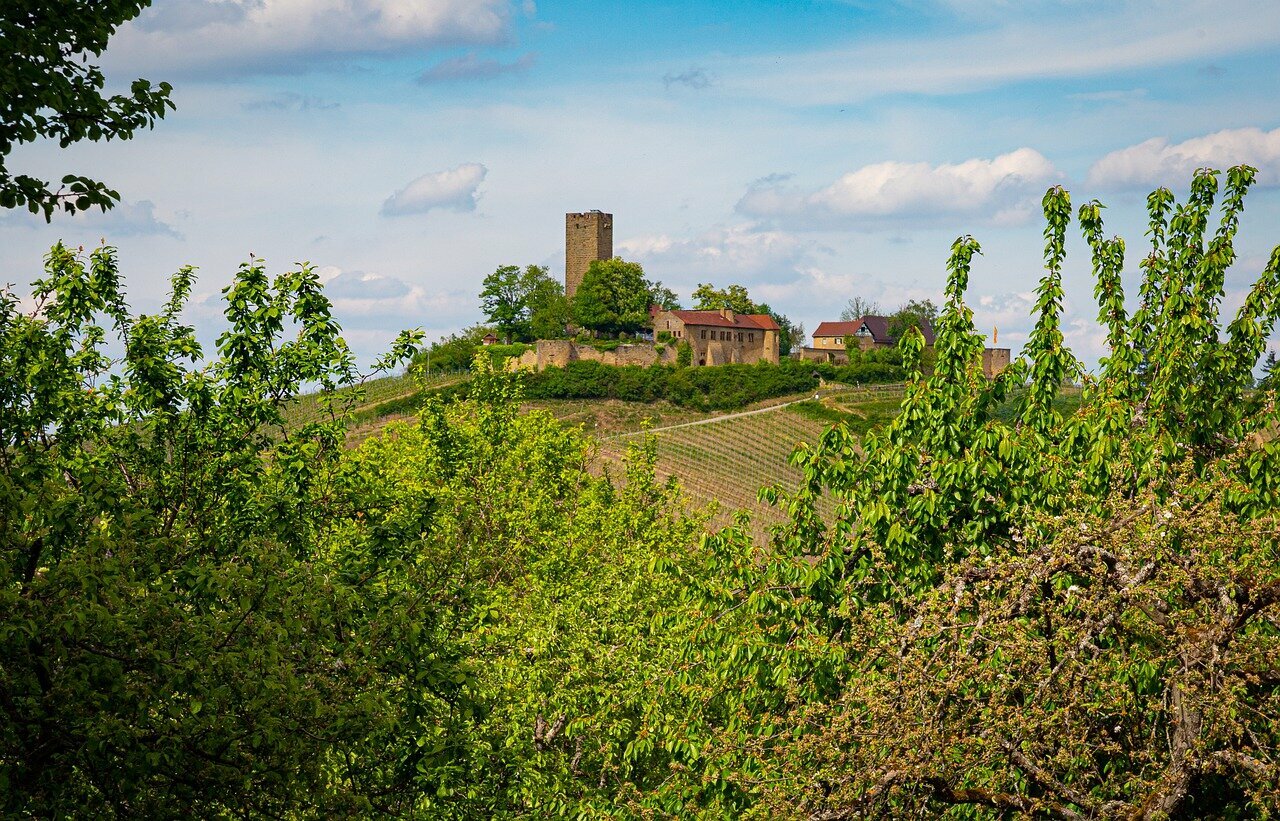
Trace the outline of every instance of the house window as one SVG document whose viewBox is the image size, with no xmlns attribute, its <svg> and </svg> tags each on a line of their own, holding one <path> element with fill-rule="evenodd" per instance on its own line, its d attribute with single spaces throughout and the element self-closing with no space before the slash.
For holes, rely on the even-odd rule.
<svg viewBox="0 0 1280 821">
<path fill-rule="evenodd" d="M 700 338 L 702 339 L 706 339 L 707 335 L 706 329 L 702 329 L 700 333 L 701 334 Z"/>
<path fill-rule="evenodd" d="M 740 343 L 740 342 L 744 341 L 742 339 L 742 334 L 743 333 L 739 332 L 736 335 L 736 341 Z"/>
<path fill-rule="evenodd" d="M 671 325 L 670 320 L 666 321 L 665 325 L 667 329 L 670 329 Z"/>
<path fill-rule="evenodd" d="M 754 340 L 754 333 L 749 331 L 748 336 L 748 342 L 753 342 Z"/>
</svg>

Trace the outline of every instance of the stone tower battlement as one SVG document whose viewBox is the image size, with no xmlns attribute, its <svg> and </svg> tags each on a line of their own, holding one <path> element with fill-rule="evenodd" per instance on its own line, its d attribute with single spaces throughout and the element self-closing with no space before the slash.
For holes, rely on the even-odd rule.
<svg viewBox="0 0 1280 821">
<path fill-rule="evenodd" d="M 574 295 L 592 261 L 612 259 L 613 255 L 613 215 L 596 210 L 578 213 L 566 213 L 565 274 L 565 293 L 569 298 Z"/>
</svg>

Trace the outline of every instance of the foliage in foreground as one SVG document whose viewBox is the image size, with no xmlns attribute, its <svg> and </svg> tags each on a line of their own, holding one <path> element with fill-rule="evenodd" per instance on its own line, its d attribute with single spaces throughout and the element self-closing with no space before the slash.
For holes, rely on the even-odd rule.
<svg viewBox="0 0 1280 821">
<path fill-rule="evenodd" d="M 652 452 L 636 450 L 622 486 L 584 472 L 588 443 L 543 415 L 517 416 L 515 378 L 482 370 L 467 401 L 429 405 L 421 419 L 347 452 L 342 441 L 360 381 L 313 271 L 305 267 L 269 280 L 260 264 L 245 265 L 226 292 L 228 325 L 212 363 L 202 366 L 192 330 L 177 319 L 194 274 L 187 268 L 174 277 L 174 297 L 158 316 L 132 316 L 124 303 L 112 248 L 84 257 L 58 245 L 25 313 L 7 293 L 0 303 L 0 663 L 0 807 L 6 816 L 307 816 L 557 814 L 596 804 L 643 768 L 623 755 L 660 675 L 664 636 L 648 629 L 655 611 L 676 597 L 676 582 L 643 580 L 649 561 L 684 562 L 699 519 L 684 516 L 670 489 L 653 482 Z M 303 383 L 321 384 L 328 411 L 290 425 L 287 412 Z M 383 366 L 410 355 L 414 339 L 405 335 Z"/>
<path fill-rule="evenodd" d="M 307 267 L 269 279 L 258 263 L 244 265 L 226 292 L 228 326 L 212 364 L 197 369 L 201 348 L 178 317 L 195 278 L 190 268 L 173 276 L 173 297 L 158 316 L 131 316 L 125 303 L 112 248 L 99 248 L 87 258 L 60 245 L 52 249 L 26 314 L 8 292 L 0 296 L 0 627 L 0 790 L 5 814 L 208 814 L 222 807 L 268 814 L 340 800 L 330 789 L 325 751 L 361 733 L 360 706 L 368 691 L 363 651 L 349 642 L 343 627 L 344 596 L 315 558 L 315 542 L 336 512 L 325 500 L 332 467 L 342 452 L 343 427 L 333 414 L 288 432 L 281 411 L 304 381 L 330 388 L 358 382 L 351 355 L 337 333 L 315 272 Z M 413 339 L 404 335 L 383 367 L 409 354 Z"/>
<path fill-rule="evenodd" d="M 1215 230 L 1208 227 L 1219 186 L 1215 172 L 1198 173 L 1183 205 L 1162 189 L 1149 198 L 1152 242 L 1135 311 L 1129 315 L 1120 287 L 1124 242 L 1103 237 L 1099 203 L 1087 203 L 1078 214 L 1093 256 L 1100 316 L 1112 349 L 1097 377 L 1085 375 L 1060 334 L 1062 259 L 1071 209 L 1064 190 L 1045 195 L 1047 272 L 1038 289 L 1037 323 L 1022 360 L 991 384 L 977 369 L 982 341 L 962 300 L 977 242 L 964 236 L 954 246 L 933 375 L 914 377 L 894 423 L 858 443 L 841 425 L 796 458 L 809 480 L 796 495 L 767 492 L 793 514 L 769 545 L 752 545 L 744 528 L 721 532 L 705 572 L 690 577 L 689 612 L 672 612 L 667 627 L 688 637 L 683 664 L 652 719 L 681 742 L 683 775 L 634 805 L 676 813 L 838 818 L 908 815 L 1156 818 L 1272 814 L 1280 801 L 1280 564 L 1277 560 L 1277 411 L 1273 392 L 1251 393 L 1252 375 L 1280 309 L 1280 248 L 1273 255 L 1233 321 L 1220 331 L 1219 306 L 1250 169 L 1229 172 Z M 1066 377 L 1085 382 L 1081 410 L 1065 419 L 1054 406 Z M 839 513 L 831 524 L 816 516 L 816 499 L 834 493 Z M 921 338 L 909 334 L 908 363 L 919 362 Z M 1012 420 L 997 410 L 1010 398 L 1016 403 Z"/>
<path fill-rule="evenodd" d="M 628 455 L 621 483 L 593 476 L 585 470 L 591 455 L 587 438 L 539 411 L 518 415 L 519 384 L 509 375 L 482 370 L 468 401 L 447 406 L 429 402 L 418 425 L 397 425 L 361 447 L 349 464 L 348 492 L 366 515 L 338 534 L 336 559 L 356 579 L 380 574 L 384 597 L 367 618 L 378 623 L 412 602 L 424 653 L 456 660 L 452 678 L 434 680 L 408 670 L 386 682 L 403 718 L 369 748 L 399 750 L 406 797 L 396 813 L 465 818 L 501 816 L 546 817 L 608 810 L 621 785 L 651 782 L 652 761 L 623 754 L 640 732 L 643 713 L 660 689 L 671 638 L 651 628 L 655 615 L 679 599 L 677 579 L 648 576 L 653 562 L 691 567 L 703 518 L 686 516 L 673 488 L 654 482 L 652 444 L 640 443 Z M 438 702 L 430 712 L 420 707 L 423 688 L 436 691 Z"/>
<path fill-rule="evenodd" d="M 51 182 L 24 174 L 13 174 L 7 164 L 12 150 L 41 139 L 56 139 L 63 149 L 77 142 L 131 138 L 136 130 L 150 127 L 174 108 L 168 82 L 154 87 L 144 78 L 131 82 L 128 94 L 103 95 L 106 79 L 100 67 L 89 63 L 90 55 L 100 58 L 115 30 L 151 4 L 149 0 L 7 0 L 0 14 L 0 143 L 0 209 L 26 207 L 32 213 L 42 213 L 47 222 L 58 209 L 70 213 L 96 207 L 106 211 L 118 202 L 121 196 L 101 182 L 76 174 L 65 175 L 55 190 Z"/>
<path fill-rule="evenodd" d="M 1132 315 L 1120 290 L 1124 243 L 1103 237 L 1098 203 L 1079 209 L 1111 350 L 1098 376 L 1087 375 L 1063 344 L 1061 270 L 1071 204 L 1060 188 L 1045 195 L 1047 269 L 1026 356 L 992 383 L 980 375 L 981 340 L 962 301 L 977 243 L 966 236 L 955 243 L 932 375 L 921 374 L 922 337 L 908 333 L 902 355 L 911 377 L 898 415 L 860 441 L 842 424 L 793 459 L 807 476 L 798 492 L 764 491 L 790 514 L 768 544 L 754 544 L 743 525 L 697 541 L 703 519 L 685 514 L 676 489 L 654 481 L 653 450 L 643 445 L 627 458 L 623 482 L 589 474 L 590 443 L 541 414 L 519 415 L 520 380 L 481 364 L 465 402 L 428 402 L 420 418 L 348 452 L 341 445 L 348 408 L 290 430 L 283 414 L 303 381 L 335 389 L 358 380 L 314 275 L 307 267 L 268 281 L 260 266 L 246 265 L 227 292 L 229 325 L 209 366 L 178 316 L 192 273 L 175 276 L 175 299 L 155 318 L 129 315 L 108 248 L 85 258 L 55 247 L 31 311 L 0 298 L 0 796 L 5 814 L 513 817 L 957 817 L 1164 818 L 1272 815 L 1280 803 L 1280 585 L 1276 395 L 1249 386 L 1280 307 L 1280 248 L 1226 329 L 1217 314 L 1250 171 L 1230 171 L 1212 231 L 1218 176 L 1200 173 L 1183 205 L 1162 189 L 1149 198 L 1152 245 Z M 1084 382 L 1078 411 L 1062 414 L 1064 380 Z M 833 522 L 816 513 L 826 493 L 837 501 Z M 124 353 L 108 359 L 108 330 Z"/>
</svg>

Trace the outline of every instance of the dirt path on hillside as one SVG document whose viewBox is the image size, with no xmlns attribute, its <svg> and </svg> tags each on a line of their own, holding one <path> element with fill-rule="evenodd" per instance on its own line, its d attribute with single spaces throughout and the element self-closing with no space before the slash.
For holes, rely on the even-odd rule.
<svg viewBox="0 0 1280 821">
<path fill-rule="evenodd" d="M 683 428 L 717 423 L 754 415 L 777 411 L 792 405 L 817 399 L 817 393 L 813 398 L 808 397 L 792 400 L 782 403 L 762 408 L 722 415 L 699 420 L 645 430 L 633 431 L 603 437 L 603 441 L 616 440 L 646 434 L 658 433 Z"/>
<path fill-rule="evenodd" d="M 732 413 L 714 417 L 645 430 L 633 431 L 602 437 L 600 441 L 608 441 L 696 426 L 712 424 L 755 415 L 777 411 L 798 403 L 826 399 L 834 396 L 857 391 L 866 391 L 870 393 L 883 393 L 901 391 L 900 387 L 895 385 L 890 391 L 883 388 L 869 390 L 865 387 L 828 384 L 825 389 L 819 389 L 812 397 L 806 396 L 766 407 Z"/>
</svg>

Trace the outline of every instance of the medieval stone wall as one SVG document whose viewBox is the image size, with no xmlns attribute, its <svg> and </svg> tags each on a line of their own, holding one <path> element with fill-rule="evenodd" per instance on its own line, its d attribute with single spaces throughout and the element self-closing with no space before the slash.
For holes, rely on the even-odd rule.
<svg viewBox="0 0 1280 821">
<path fill-rule="evenodd" d="M 799 358 L 805 361 L 843 365 L 849 364 L 849 358 L 847 350 L 842 347 L 838 349 L 822 349 L 811 347 L 804 347 L 799 350 Z"/>
<path fill-rule="evenodd" d="M 673 365 L 677 363 L 677 352 L 674 344 L 658 347 L 648 343 L 620 345 L 614 350 L 600 350 L 589 345 L 580 345 L 572 340 L 538 340 L 533 350 L 527 351 L 520 357 L 507 360 L 507 368 L 524 367 L 540 370 L 550 366 L 563 367 L 573 361 L 593 361 L 612 366 L 632 365 L 646 367 L 656 364 Z"/>
</svg>

